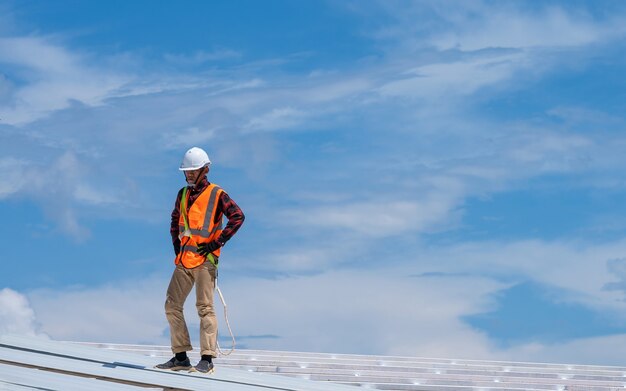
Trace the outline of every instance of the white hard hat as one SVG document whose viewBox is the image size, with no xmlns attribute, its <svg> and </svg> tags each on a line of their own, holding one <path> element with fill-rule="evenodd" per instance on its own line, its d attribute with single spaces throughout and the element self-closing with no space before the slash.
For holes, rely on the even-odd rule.
<svg viewBox="0 0 626 391">
<path fill-rule="evenodd" d="M 203 149 L 196 147 L 192 147 L 186 152 L 184 156 L 179 170 L 183 171 L 194 170 L 199 169 L 203 167 L 212 164 L 207 154 Z"/>
</svg>

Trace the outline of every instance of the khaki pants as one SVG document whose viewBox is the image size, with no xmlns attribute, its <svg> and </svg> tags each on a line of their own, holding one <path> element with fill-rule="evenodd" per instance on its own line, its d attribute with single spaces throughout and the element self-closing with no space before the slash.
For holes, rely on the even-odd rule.
<svg viewBox="0 0 626 391">
<path fill-rule="evenodd" d="M 181 265 L 177 265 L 173 273 L 167 292 L 165 307 L 166 316 L 170 326 L 171 342 L 173 354 L 192 350 L 188 329 L 184 318 L 183 306 L 195 282 L 196 290 L 196 305 L 198 314 L 200 318 L 200 340 L 201 354 L 216 357 L 217 325 L 217 320 L 214 309 L 213 296 L 215 287 L 216 267 L 209 261 L 193 269 L 186 269 Z"/>
</svg>

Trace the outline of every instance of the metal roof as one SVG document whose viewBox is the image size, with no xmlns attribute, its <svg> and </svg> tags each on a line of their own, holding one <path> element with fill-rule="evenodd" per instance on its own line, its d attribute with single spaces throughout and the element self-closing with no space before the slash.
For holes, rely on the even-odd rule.
<svg viewBox="0 0 626 391">
<path fill-rule="evenodd" d="M 248 350 L 236 350 L 231 356 L 219 358 L 219 367 L 242 369 L 254 372 L 273 374 L 382 390 L 430 390 L 437 391 L 460 390 L 492 391 L 505 390 L 548 390 L 591 391 L 626 390 L 626 367 L 497 361 L 414 357 L 362 355 Z M 132 352 L 158 358 L 156 362 L 171 357 L 170 347 L 114 344 L 93 344 L 103 349 Z M 194 352 L 192 357 L 197 358 L 199 353 Z"/>
<path fill-rule="evenodd" d="M 442 391 L 457 390 L 537 390 L 604 391 L 626 389 L 626 368 L 620 367 L 474 360 L 459 360 L 412 357 L 378 356 L 250 350 L 237 350 L 232 355 L 216 360 L 217 371 L 211 375 L 161 371 L 152 368 L 154 364 L 172 357 L 168 346 L 74 343 L 43 340 L 18 336 L 0 335 L 0 390 L 102 390 L 106 389 L 135 390 L 158 389 L 246 391 L 255 390 L 277 390 L 346 391 L 355 390 L 355 386 L 384 390 L 434 390 Z M 198 351 L 189 354 L 194 360 L 199 358 Z"/>
<path fill-rule="evenodd" d="M 213 390 L 236 391 L 270 390 L 291 391 L 301 390 L 322 391 L 351 391 L 355 388 L 327 382 L 321 382 L 249 372 L 245 370 L 228 368 L 219 368 L 214 374 L 208 375 L 193 373 L 165 371 L 154 369 L 155 358 L 121 351 L 115 351 L 80 345 L 12 335 L 1 335 L 0 340 L 0 362 L 3 370 L 0 374 L 0 390 L 18 390 L 30 389 L 45 390 L 140 389 Z"/>
</svg>

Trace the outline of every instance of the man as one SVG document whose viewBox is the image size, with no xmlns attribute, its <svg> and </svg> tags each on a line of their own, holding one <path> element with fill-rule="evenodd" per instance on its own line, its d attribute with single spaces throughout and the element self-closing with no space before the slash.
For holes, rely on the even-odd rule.
<svg viewBox="0 0 626 391">
<path fill-rule="evenodd" d="M 214 309 L 213 296 L 221 247 L 237 232 L 244 220 L 244 214 L 235 202 L 218 186 L 207 181 L 207 176 L 211 163 L 206 152 L 200 148 L 194 147 L 185 152 L 180 170 L 184 172 L 187 183 L 178 193 L 171 217 L 171 232 L 175 254 L 175 268 L 167 292 L 165 307 L 166 316 L 170 325 L 171 347 L 175 357 L 155 368 L 171 370 L 189 370 L 212 374 L 214 367 L 212 359 L 216 357 L 217 333 L 217 320 Z M 193 368 L 186 352 L 192 350 L 188 330 L 183 313 L 183 305 L 194 284 L 196 288 L 196 305 L 200 321 L 201 361 Z M 222 218 L 225 214 L 228 220 L 226 227 L 222 230 Z"/>
</svg>

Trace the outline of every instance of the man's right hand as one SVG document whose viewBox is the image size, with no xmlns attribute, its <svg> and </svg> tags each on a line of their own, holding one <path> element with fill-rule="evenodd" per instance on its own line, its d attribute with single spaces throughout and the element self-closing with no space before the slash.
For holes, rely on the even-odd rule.
<svg viewBox="0 0 626 391">
<path fill-rule="evenodd" d="M 202 243 L 197 246 L 198 248 L 198 253 L 204 256 L 207 256 L 214 251 L 220 248 L 221 246 L 218 242 L 214 240 L 214 241 L 207 243 Z"/>
</svg>

